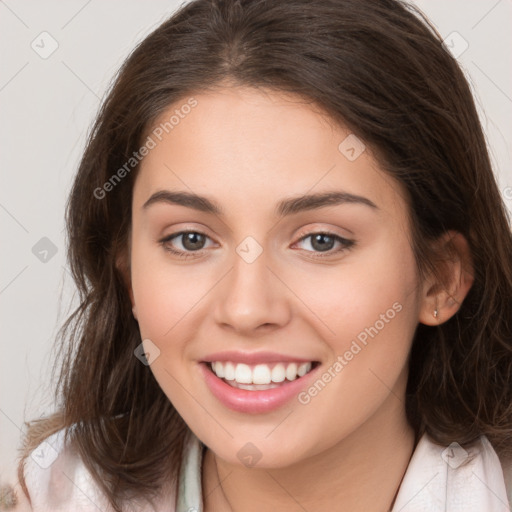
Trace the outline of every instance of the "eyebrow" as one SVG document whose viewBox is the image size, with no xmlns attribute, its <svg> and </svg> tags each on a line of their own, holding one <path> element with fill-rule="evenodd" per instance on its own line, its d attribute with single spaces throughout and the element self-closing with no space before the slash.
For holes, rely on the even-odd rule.
<svg viewBox="0 0 512 512">
<path fill-rule="evenodd" d="M 367 198 L 342 191 L 333 191 L 329 192 L 312 194 L 288 198 L 283 200 L 277 204 L 275 212 L 278 216 L 282 217 L 295 214 L 304 211 L 322 208 L 322 207 L 346 204 L 357 204 L 364 205 L 375 210 L 379 209 L 376 204 Z M 158 190 L 143 204 L 142 209 L 146 209 L 155 204 L 160 203 L 180 205 L 204 212 L 221 216 L 223 215 L 223 211 L 219 204 L 207 197 L 184 191 L 180 191 Z"/>
</svg>

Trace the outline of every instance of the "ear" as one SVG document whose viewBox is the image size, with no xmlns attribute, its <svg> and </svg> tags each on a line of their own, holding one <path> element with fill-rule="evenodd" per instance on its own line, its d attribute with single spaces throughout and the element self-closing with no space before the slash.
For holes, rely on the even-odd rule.
<svg viewBox="0 0 512 512">
<path fill-rule="evenodd" d="M 456 314 L 474 282 L 474 270 L 469 245 L 465 237 L 460 233 L 453 231 L 447 231 L 434 244 L 434 252 L 438 255 L 436 273 L 427 277 L 423 283 L 422 294 L 422 301 L 420 310 L 419 321 L 426 325 L 434 326 L 444 323 Z"/>
<path fill-rule="evenodd" d="M 116 259 L 116 267 L 120 273 L 122 277 L 125 287 L 129 295 L 132 307 L 133 315 L 137 321 L 137 315 L 136 308 L 132 286 L 131 279 L 131 272 L 130 265 L 128 261 L 129 256 L 124 252 L 118 255 Z"/>
</svg>

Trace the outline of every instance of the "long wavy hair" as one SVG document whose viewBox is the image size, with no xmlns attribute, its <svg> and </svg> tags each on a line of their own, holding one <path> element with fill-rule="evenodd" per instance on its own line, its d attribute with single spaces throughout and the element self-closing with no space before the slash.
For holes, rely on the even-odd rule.
<svg viewBox="0 0 512 512">
<path fill-rule="evenodd" d="M 500 455 L 511 455 L 512 413 L 512 237 L 508 215 L 491 167 L 486 144 L 470 89 L 459 65 L 443 45 L 441 36 L 417 9 L 398 0 L 194 0 L 183 5 L 134 49 L 119 71 L 103 103 L 89 136 L 66 208 L 69 265 L 80 296 L 79 305 L 59 331 L 59 375 L 55 389 L 58 411 L 51 417 L 28 422 L 17 474 L 28 496 L 23 473 L 25 459 L 36 446 L 57 430 L 65 429 L 67 441 L 74 443 L 85 465 L 116 511 L 122 509 L 122 500 L 135 497 L 150 501 L 158 495 L 166 481 L 177 482 L 183 447 L 190 430 L 157 383 L 151 371 L 133 354 L 141 339 L 119 261 L 126 261 L 131 220 L 132 191 L 138 165 L 100 199 L 95 195 L 143 144 L 148 128 L 172 104 L 227 83 L 294 93 L 324 109 L 333 120 L 349 128 L 377 155 L 380 166 L 405 187 L 412 225 L 412 243 L 420 276 L 441 271 L 443 255 L 434 253 L 432 242 L 450 229 L 461 233 L 468 239 L 474 270 L 474 283 L 456 316 L 436 327 L 418 325 L 411 349 L 406 400 L 406 414 L 418 437 L 425 432 L 441 445 L 456 441 L 464 447 L 485 434 Z"/>
</svg>

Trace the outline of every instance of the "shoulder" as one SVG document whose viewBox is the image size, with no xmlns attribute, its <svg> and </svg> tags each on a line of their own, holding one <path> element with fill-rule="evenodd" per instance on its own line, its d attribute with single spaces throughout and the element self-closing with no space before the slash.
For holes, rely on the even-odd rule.
<svg viewBox="0 0 512 512">
<path fill-rule="evenodd" d="M 113 510 L 76 451 L 65 440 L 66 429 L 62 429 L 52 435 L 35 448 L 25 462 L 24 471 L 25 480 L 30 499 L 33 512 L 56 512 L 73 510 L 77 512 L 85 512 L 101 510 L 109 512 Z"/>
<path fill-rule="evenodd" d="M 433 505 L 442 510 L 484 510 L 488 512 L 500 512 L 508 501 L 512 503 L 511 494 L 510 466 L 501 461 L 489 440 L 483 435 L 470 445 L 463 448 L 456 441 L 447 446 L 437 443 L 425 433 L 417 444 L 402 482 L 393 510 L 421 512 L 432 510 Z"/>
<path fill-rule="evenodd" d="M 30 507 L 26 502 L 20 511 L 43 512 L 92 512 L 116 512 L 85 465 L 78 452 L 73 447 L 66 436 L 67 429 L 62 429 L 49 437 L 34 449 L 25 462 L 24 469 L 24 477 L 30 500 Z M 176 489 L 170 484 L 155 501 L 153 506 L 140 504 L 133 500 L 124 504 L 121 512 L 174 512 L 176 497 Z"/>
<path fill-rule="evenodd" d="M 471 471 L 471 475 L 477 477 L 479 481 L 474 484 L 483 483 L 500 503 L 507 505 L 512 508 L 512 459 L 508 458 L 500 458 L 493 445 L 485 435 L 481 435 L 466 452 L 459 446 L 455 449 L 464 453 L 469 462 L 467 472 Z"/>
</svg>

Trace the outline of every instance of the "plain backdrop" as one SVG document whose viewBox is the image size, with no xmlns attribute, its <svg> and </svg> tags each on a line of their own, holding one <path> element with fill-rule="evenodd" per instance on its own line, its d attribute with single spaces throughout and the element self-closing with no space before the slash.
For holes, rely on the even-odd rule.
<svg viewBox="0 0 512 512">
<path fill-rule="evenodd" d="M 0 361 L 0 481 L 14 481 L 17 453 L 24 421 L 50 413 L 54 409 L 50 368 L 58 354 L 51 348 L 56 334 L 73 305 L 74 289 L 66 264 L 63 214 L 66 198 L 92 121 L 113 75 L 135 45 L 173 12 L 183 2 L 157 0 L 149 1 L 80 0 L 56 1 L 0 0 L 0 135 L 1 175 L 0 202 L 1 254 L 0 277 L 1 350 Z M 512 0 L 417 0 L 418 4 L 429 17 L 454 51 L 472 85 L 488 140 L 495 169 L 508 209 L 512 210 L 511 142 L 512 138 L 512 86 L 510 49 L 512 45 Z"/>
</svg>

